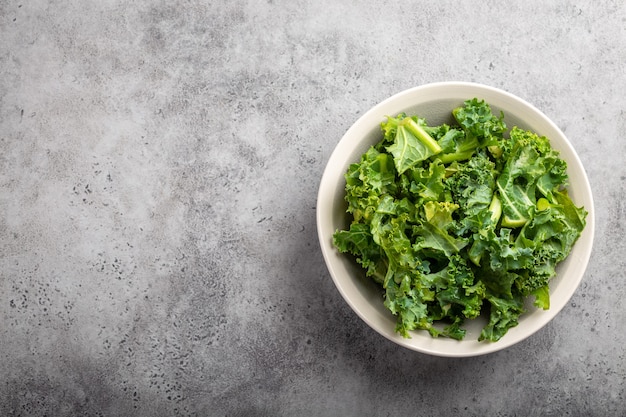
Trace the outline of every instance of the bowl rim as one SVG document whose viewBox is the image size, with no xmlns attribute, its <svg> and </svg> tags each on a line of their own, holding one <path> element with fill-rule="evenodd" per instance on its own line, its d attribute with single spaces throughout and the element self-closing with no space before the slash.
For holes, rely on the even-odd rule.
<svg viewBox="0 0 626 417">
<path fill-rule="evenodd" d="M 558 126 L 540 110 L 525 100 L 502 89 L 475 82 L 457 81 L 444 81 L 424 84 L 401 91 L 383 100 L 358 117 L 341 138 L 332 151 L 322 175 L 317 195 L 316 216 L 318 237 L 324 260 L 335 286 L 352 310 L 371 328 L 389 340 L 408 349 L 435 356 L 452 357 L 478 356 L 502 350 L 523 341 L 541 329 L 557 315 L 569 301 L 580 285 L 591 255 L 595 230 L 594 208 L 592 191 L 583 165 L 572 144 Z M 579 252 L 572 282 L 567 287 L 559 300 L 551 300 L 551 308 L 531 323 L 528 329 L 516 332 L 514 336 L 511 331 L 497 342 L 480 342 L 465 340 L 449 344 L 450 348 L 442 349 L 436 341 L 442 339 L 435 339 L 430 343 L 415 343 L 415 337 L 406 339 L 397 334 L 394 328 L 382 328 L 363 311 L 352 298 L 344 284 L 344 279 L 335 268 L 333 258 L 339 256 L 329 240 L 333 232 L 328 229 L 327 219 L 332 217 L 333 197 L 329 191 L 337 187 L 337 161 L 344 160 L 343 166 L 355 161 L 346 161 L 341 156 L 363 140 L 356 136 L 372 128 L 373 120 L 379 118 L 378 126 L 382 120 L 381 115 L 391 115 L 385 111 L 404 102 L 404 109 L 415 98 L 421 95 L 427 96 L 439 91 L 444 97 L 458 99 L 459 94 L 454 91 L 475 91 L 467 99 L 475 97 L 483 98 L 491 104 L 487 97 L 498 97 L 500 101 L 515 104 L 527 116 L 536 118 L 555 134 L 559 136 L 559 146 L 567 152 L 568 175 L 574 165 L 578 174 L 577 187 L 584 202 L 576 201 L 577 206 L 584 205 L 588 213 L 585 229 L 574 247 Z M 453 346 L 469 346 L 469 349 L 458 349 Z"/>
</svg>

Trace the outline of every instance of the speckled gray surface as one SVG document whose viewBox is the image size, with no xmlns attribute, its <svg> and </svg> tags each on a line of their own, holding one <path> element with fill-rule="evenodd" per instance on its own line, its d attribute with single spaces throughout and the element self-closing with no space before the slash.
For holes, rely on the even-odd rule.
<svg viewBox="0 0 626 417">
<path fill-rule="evenodd" d="M 626 8 L 622 1 L 501 2 L 291 1 L 82 1 L 0 1 L 0 416 L 248 416 L 393 416 L 397 415 L 590 416 L 626 415 L 625 207 L 626 153 Z M 372 331 L 346 306 L 327 273 L 317 242 L 315 219 L 316 193 L 325 164 L 337 141 L 358 116 L 389 95 L 423 83 L 449 80 L 476 81 L 505 89 L 535 104 L 565 131 L 586 166 L 596 201 L 596 237 L 593 255 L 581 286 L 558 318 L 529 339 L 504 351 L 468 360 L 431 357 L 397 347 Z"/>
</svg>

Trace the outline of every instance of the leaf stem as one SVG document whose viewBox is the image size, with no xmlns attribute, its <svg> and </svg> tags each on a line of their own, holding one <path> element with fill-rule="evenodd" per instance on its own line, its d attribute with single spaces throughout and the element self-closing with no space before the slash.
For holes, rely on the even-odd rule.
<svg viewBox="0 0 626 417">
<path fill-rule="evenodd" d="M 408 130 L 426 146 L 433 154 L 437 154 L 443 151 L 442 150 L 441 146 L 418 124 L 411 118 L 408 117 L 404 119 L 403 118 L 402 122 Z"/>
</svg>

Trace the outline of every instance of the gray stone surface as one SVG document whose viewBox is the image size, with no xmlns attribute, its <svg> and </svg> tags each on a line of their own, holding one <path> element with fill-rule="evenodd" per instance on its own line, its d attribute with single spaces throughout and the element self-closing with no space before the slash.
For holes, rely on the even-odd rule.
<svg viewBox="0 0 626 417">
<path fill-rule="evenodd" d="M 397 415 L 590 416 L 626 415 L 625 377 L 626 313 L 625 253 L 626 9 L 622 1 L 426 2 L 369 1 L 241 1 L 1 0 L 0 11 L 0 416 L 250 416 L 393 416 Z M 344 303 L 326 271 L 317 241 L 315 219 L 316 193 L 325 164 L 337 141 L 358 116 L 391 94 L 423 83 L 447 80 L 475 81 L 506 89 L 537 105 L 565 131 L 588 170 L 596 202 L 597 229 L 593 255 L 581 286 L 561 314 L 537 334 L 510 349 L 478 358 L 450 359 L 425 356 L 396 346 L 371 331 Z"/>
</svg>

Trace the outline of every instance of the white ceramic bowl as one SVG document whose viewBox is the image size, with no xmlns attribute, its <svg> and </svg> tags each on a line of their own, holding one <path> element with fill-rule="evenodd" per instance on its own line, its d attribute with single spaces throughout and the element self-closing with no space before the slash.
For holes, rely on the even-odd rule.
<svg viewBox="0 0 626 417">
<path fill-rule="evenodd" d="M 585 171 L 577 154 L 561 130 L 541 112 L 526 101 L 499 89 L 479 84 L 462 82 L 444 82 L 424 85 L 404 91 L 389 98 L 369 110 L 352 125 L 339 142 L 329 159 L 320 184 L 317 205 L 317 225 L 320 244 L 327 267 L 337 288 L 350 307 L 373 329 L 393 342 L 410 349 L 431 355 L 457 357 L 482 355 L 509 347 L 525 339 L 543 327 L 559 313 L 568 302 L 581 282 L 591 253 L 594 230 L 594 211 L 592 194 Z M 482 318 L 466 321 L 467 334 L 462 342 L 447 338 L 432 338 L 426 331 L 413 331 L 410 338 L 404 338 L 395 332 L 396 319 L 383 305 L 381 288 L 365 275 L 363 271 L 349 256 L 339 253 L 332 244 L 332 235 L 338 229 L 345 229 L 351 220 L 346 213 L 344 174 L 351 163 L 359 161 L 361 155 L 372 145 L 381 139 L 380 124 L 387 116 L 394 116 L 401 112 L 426 118 L 428 124 L 454 123 L 450 112 L 467 100 L 475 97 L 484 100 L 491 105 L 494 115 L 503 111 L 508 129 L 515 126 L 531 130 L 550 139 L 553 148 L 557 149 L 567 163 L 570 182 L 568 193 L 577 206 L 584 206 L 588 212 L 587 225 L 568 258 L 557 267 L 557 275 L 550 283 L 551 305 L 549 310 L 534 309 L 530 300 L 527 304 L 527 312 L 520 318 L 518 326 L 510 329 L 506 335 L 497 342 L 478 342 L 478 336 L 486 321 Z"/>
</svg>

